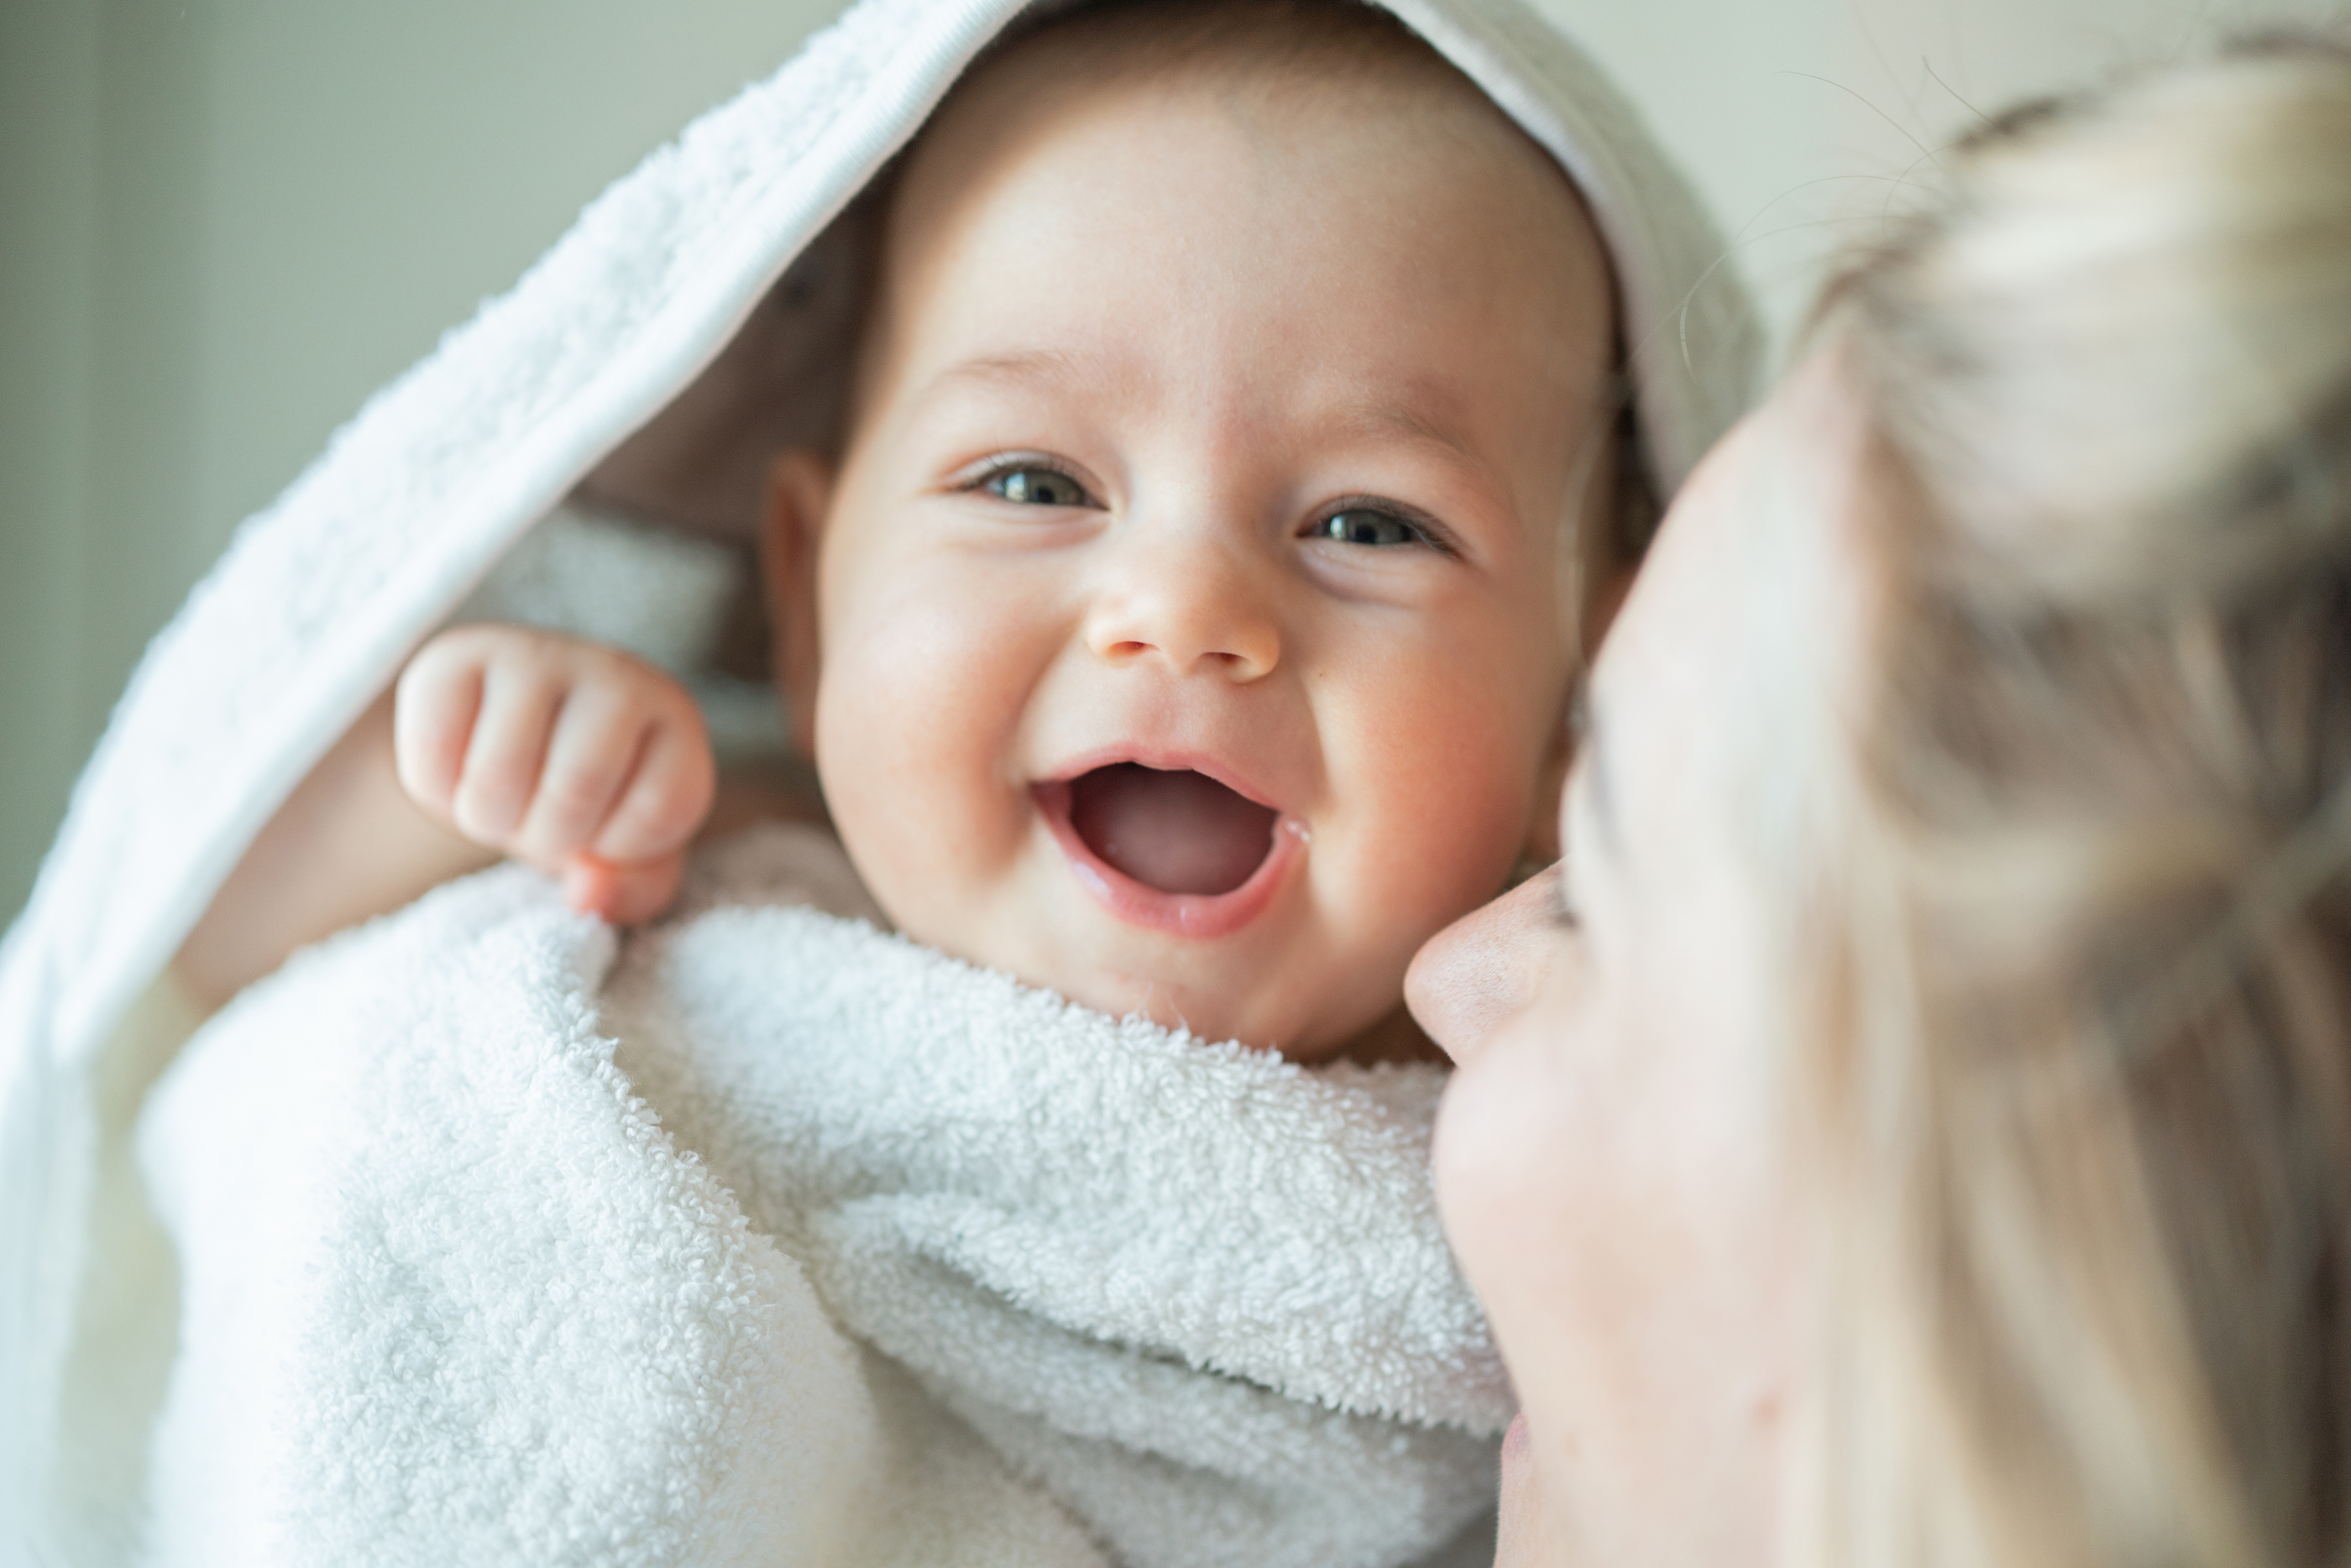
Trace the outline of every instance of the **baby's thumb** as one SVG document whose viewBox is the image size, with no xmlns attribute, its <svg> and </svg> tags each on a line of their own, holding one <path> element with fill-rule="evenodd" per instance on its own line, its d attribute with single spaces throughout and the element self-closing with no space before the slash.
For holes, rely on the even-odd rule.
<svg viewBox="0 0 2351 1568">
<path fill-rule="evenodd" d="M 573 855 L 563 870 L 562 884 L 567 901 L 575 909 L 618 925 L 637 925 L 653 919 L 666 910 L 674 898 L 684 873 L 684 852 L 642 861 L 610 862 L 583 852 Z"/>
</svg>

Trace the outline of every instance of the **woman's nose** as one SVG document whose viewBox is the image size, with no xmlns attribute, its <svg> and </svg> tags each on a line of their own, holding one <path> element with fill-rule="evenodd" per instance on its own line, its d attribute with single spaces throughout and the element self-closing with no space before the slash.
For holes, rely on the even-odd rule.
<svg viewBox="0 0 2351 1568">
<path fill-rule="evenodd" d="M 1416 954 L 1405 979 L 1407 1008 L 1424 1030 L 1457 1064 L 1465 1062 L 1531 1002 L 1549 968 L 1557 937 L 1546 912 L 1556 905 L 1561 867 L 1556 864 L 1509 893 L 1469 913 L 1430 939 Z"/>
<path fill-rule="evenodd" d="M 1275 598 L 1268 577 L 1273 565 L 1254 560 L 1244 547 L 1229 540 L 1201 536 L 1207 529 L 1171 529 L 1143 538 L 1152 526 L 1146 522 L 1124 541 L 1118 565 L 1092 606 L 1084 627 L 1087 644 L 1096 655 L 1119 665 L 1157 659 L 1177 674 L 1215 673 L 1239 684 L 1254 681 L 1271 672 L 1283 653 Z"/>
</svg>

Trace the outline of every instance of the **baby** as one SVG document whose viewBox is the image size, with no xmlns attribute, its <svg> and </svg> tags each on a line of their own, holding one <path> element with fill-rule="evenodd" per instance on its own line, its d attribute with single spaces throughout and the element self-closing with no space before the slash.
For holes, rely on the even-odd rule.
<svg viewBox="0 0 2351 1568">
<path fill-rule="evenodd" d="M 845 852 L 883 911 L 909 937 L 1083 1003 L 1311 1060 L 1413 1055 L 1424 1046 L 1399 1004 L 1405 967 L 1424 940 L 1498 891 L 1522 857 L 1548 855 L 1572 678 L 1621 576 L 1619 513 L 1639 481 L 1621 446 L 1610 263 L 1570 180 L 1485 94 L 1385 13 L 1356 5 L 1221 4 L 1081 10 L 989 55 L 935 115 L 899 171 L 841 450 L 782 452 L 768 486 L 762 556 L 779 683 Z M 273 823 L 181 956 L 182 976 L 202 996 L 224 996 L 303 942 L 502 856 L 562 877 L 574 901 L 627 924 L 661 912 L 713 805 L 715 767 L 692 698 L 669 678 L 618 652 L 535 629 L 471 625 L 442 633 Z"/>
<path fill-rule="evenodd" d="M 499 1532 L 552 1511 L 567 1542 L 702 1539 L 709 1550 L 624 1560 L 1374 1568 L 1425 1562 L 1489 1510 L 1510 1384 L 1437 1227 L 1425 1151 L 1442 1078 L 1399 1003 L 1415 950 L 1551 846 L 1570 689 L 1640 541 L 1647 473 L 1674 474 L 1720 411 L 1617 319 L 1620 285 L 1646 318 L 1677 304 L 1710 254 L 1587 70 L 1499 0 L 1416 8 L 1584 166 L 1614 254 L 1560 163 L 1464 74 L 1384 11 L 1346 0 L 1114 0 L 1054 13 L 980 57 L 876 189 L 882 234 L 836 441 L 755 457 L 774 673 L 837 836 L 768 830 L 692 849 L 763 803 L 718 772 L 695 699 L 669 676 L 596 642 L 502 624 L 444 629 L 278 811 L 177 958 L 199 1002 L 242 994 L 190 1043 L 141 1112 L 140 1168 L 180 1265 L 144 1520 L 166 1540 L 349 1542 L 313 1559 L 545 1560 Z M 557 876 L 576 906 L 645 929 L 617 941 L 519 870 L 447 883 L 507 857 Z M 1632 365 L 1656 463 L 1631 441 L 1618 364 Z M 974 15 L 899 0 L 849 26 Z M 1698 319 L 1687 342 L 1700 363 L 1738 359 Z"/>
</svg>

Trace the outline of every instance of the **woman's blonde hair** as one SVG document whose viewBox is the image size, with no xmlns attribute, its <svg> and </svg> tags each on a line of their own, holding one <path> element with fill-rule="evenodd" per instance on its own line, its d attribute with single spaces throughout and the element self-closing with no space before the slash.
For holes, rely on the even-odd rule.
<svg viewBox="0 0 2351 1568">
<path fill-rule="evenodd" d="M 1861 818 L 1823 899 L 1832 962 L 1812 1077 L 1849 1313 L 1827 1357 L 1820 1546 L 1830 1562 L 1939 1564 L 2311 1564 L 2351 1562 L 2351 53 L 2313 39 L 2272 42 L 1998 121 L 1946 156 L 1949 192 L 1834 290 L 1822 324 L 1877 433 L 1863 537 L 1881 585 L 1859 742 Z"/>
</svg>

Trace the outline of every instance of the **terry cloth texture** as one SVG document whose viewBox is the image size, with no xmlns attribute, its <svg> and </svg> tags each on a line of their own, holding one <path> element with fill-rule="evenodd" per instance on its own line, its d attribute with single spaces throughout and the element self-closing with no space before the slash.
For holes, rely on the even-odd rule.
<svg viewBox="0 0 2351 1568">
<path fill-rule="evenodd" d="M 741 535 L 748 476 L 779 439 L 823 430 L 838 404 L 837 368 L 865 272 L 858 196 L 984 45 L 1023 12 L 1027 0 L 864 0 L 774 74 L 707 114 L 599 198 L 531 272 L 365 406 L 277 502 L 253 519 L 146 655 L 83 777 L 26 913 L 0 946 L 0 1561 L 27 1538 L 51 1561 L 110 1563 L 135 1555 L 145 1490 L 144 1446 L 175 1353 L 183 1283 L 130 1152 L 129 1127 L 176 1031 L 125 1024 L 257 830 L 424 637 L 451 616 L 533 526 L 568 499 L 710 536 Z M 1583 189 L 1611 250 L 1647 458 L 1667 490 L 1747 401 L 1758 338 L 1714 234 L 1631 110 L 1576 47 L 1515 0 L 1386 0 L 1558 158 Z"/>
<path fill-rule="evenodd" d="M 1423 1560 L 1490 1508 L 1508 1382 L 1438 1231 L 1425 1151 L 1443 1075 L 1432 1066 L 1317 1068 L 1094 1013 L 815 906 L 853 913 L 862 898 L 832 841 L 813 830 L 763 827 L 705 854 L 677 917 L 622 944 L 518 867 L 485 873 L 302 954 L 204 1027 L 149 1099 L 139 1153 L 186 1269 L 183 1347 L 153 1450 L 151 1560 L 173 1564 L 410 1563 L 1133 1564 L 1137 1568 L 1373 1568 Z"/>
</svg>

